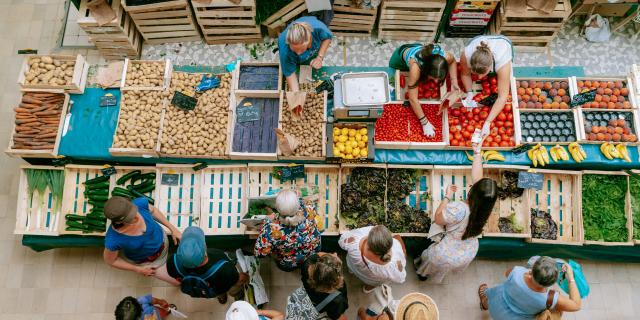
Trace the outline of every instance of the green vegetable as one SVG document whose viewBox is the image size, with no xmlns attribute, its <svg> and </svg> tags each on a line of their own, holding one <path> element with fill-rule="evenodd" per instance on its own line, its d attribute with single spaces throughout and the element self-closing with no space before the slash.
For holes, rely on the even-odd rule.
<svg viewBox="0 0 640 320">
<path fill-rule="evenodd" d="M 143 194 L 135 190 L 132 186 L 128 186 L 127 188 L 135 197 L 139 197 L 146 198 L 148 202 L 152 205 L 154 204 L 154 199 Z"/>
<path fill-rule="evenodd" d="M 85 190 L 93 190 L 108 189 L 109 187 L 109 183 L 107 180 L 106 182 L 102 182 L 90 184 L 85 185 Z"/>
<path fill-rule="evenodd" d="M 103 182 L 108 182 L 110 177 L 102 175 L 104 176 L 99 176 L 95 178 L 88 180 L 83 183 L 86 185 L 90 185 L 97 184 Z"/>
<path fill-rule="evenodd" d="M 48 170 L 48 185 L 52 195 L 52 211 L 57 212 L 60 210 L 62 203 L 64 183 L 64 171 L 60 170 Z"/>
<path fill-rule="evenodd" d="M 90 201 L 99 202 L 103 202 L 107 201 L 109 197 L 108 194 L 106 195 L 88 195 L 88 197 Z"/>
<path fill-rule="evenodd" d="M 590 240 L 612 242 L 626 242 L 628 238 L 627 221 L 625 213 L 625 203 L 627 188 L 627 177 L 619 175 L 594 175 L 586 174 L 583 176 L 582 189 L 582 208 L 584 228 L 584 235 L 586 240 Z"/>
<path fill-rule="evenodd" d="M 631 206 L 633 217 L 633 239 L 640 239 L 640 174 L 631 174 L 629 178 L 629 187 L 631 198 Z"/>
<path fill-rule="evenodd" d="M 134 170 L 126 174 L 121 177 L 116 181 L 117 185 L 122 185 L 129 180 L 132 179 L 137 176 L 141 175 L 141 170 Z"/>
<path fill-rule="evenodd" d="M 119 187 L 114 187 L 111 194 L 113 196 L 120 196 L 130 198 L 130 199 L 134 197 L 133 196 L 131 192 L 127 189 Z"/>
</svg>

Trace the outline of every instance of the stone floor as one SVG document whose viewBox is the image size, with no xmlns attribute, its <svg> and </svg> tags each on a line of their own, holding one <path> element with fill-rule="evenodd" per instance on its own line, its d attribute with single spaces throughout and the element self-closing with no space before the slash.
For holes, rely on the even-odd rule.
<svg viewBox="0 0 640 320">
<path fill-rule="evenodd" d="M 36 253 L 22 246 L 19 237 L 12 234 L 15 222 L 17 170 L 22 161 L 6 157 L 3 153 L 0 157 L 0 181 L 6 181 L 0 184 L 0 319 L 27 319 L 31 320 L 54 319 L 66 320 L 113 319 L 113 310 L 118 301 L 125 296 L 151 293 L 175 303 L 193 319 L 221 320 L 226 309 L 215 301 L 195 300 L 180 294 L 178 290 L 134 274 L 111 269 L 103 263 L 100 249 L 65 249 Z M 19 98 L 16 80 L 23 57 L 16 55 L 17 49 L 36 48 L 42 53 L 57 52 L 87 54 L 89 62 L 96 63 L 101 60 L 95 50 L 57 50 L 65 7 L 65 0 L 0 0 L 0 89 L 0 136 L 8 140 L 13 115 L 12 108 Z M 591 295 L 583 302 L 583 311 L 565 315 L 564 319 L 638 319 L 640 310 L 640 265 L 583 262 L 584 271 L 591 284 Z M 572 22 L 552 45 L 551 63 L 546 55 L 518 54 L 516 65 L 583 65 L 588 74 L 626 75 L 630 62 L 640 62 L 640 41 L 632 42 L 626 37 L 616 34 L 611 43 L 590 45 L 576 35 L 577 24 Z M 442 285 L 429 285 L 416 281 L 413 271 L 409 270 L 408 280 L 404 285 L 394 287 L 397 297 L 411 291 L 424 292 L 434 298 L 441 312 L 441 319 L 487 319 L 487 315 L 479 311 L 476 291 L 479 284 L 485 282 L 491 285 L 499 283 L 507 266 L 520 262 L 486 261 L 479 260 L 472 263 L 463 274 L 448 277 Z M 226 63 L 240 56 L 248 60 L 252 47 L 230 45 L 225 48 L 194 43 L 180 46 L 173 44 L 145 48 L 145 56 L 155 58 L 168 55 L 179 64 L 201 63 L 215 65 Z M 327 60 L 328 65 L 384 65 L 395 43 L 379 45 L 375 42 L 346 40 L 345 44 L 333 49 Z M 272 300 L 269 307 L 282 310 L 288 294 L 299 285 L 298 275 L 282 273 L 270 263 L 264 263 L 262 273 Z M 364 302 L 358 281 L 348 275 L 350 298 L 349 319 L 355 319 L 355 312 Z M 462 40 L 444 40 L 445 48 L 458 48 Z M 259 59 L 272 61 L 275 55 L 268 53 Z M 367 55 L 357 55 L 359 51 Z"/>
</svg>

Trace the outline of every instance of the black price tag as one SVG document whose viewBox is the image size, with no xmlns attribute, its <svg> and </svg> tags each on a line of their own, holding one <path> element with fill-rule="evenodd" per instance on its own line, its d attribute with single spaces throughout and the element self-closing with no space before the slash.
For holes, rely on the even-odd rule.
<svg viewBox="0 0 640 320">
<path fill-rule="evenodd" d="M 325 80 L 317 86 L 315 90 L 318 94 L 322 92 L 323 91 L 327 91 L 329 95 L 330 94 L 333 94 L 334 90 L 334 83 L 332 80 L 328 79 L 329 80 Z"/>
<path fill-rule="evenodd" d="M 526 152 L 531 149 L 534 145 L 526 143 L 516 147 L 511 150 L 514 154 L 515 155 L 519 155 Z"/>
<path fill-rule="evenodd" d="M 179 180 L 180 174 L 163 173 L 161 177 L 161 183 L 162 185 L 175 186 L 179 185 Z"/>
<path fill-rule="evenodd" d="M 198 171 L 208 167 L 208 164 L 204 163 L 200 163 L 196 164 L 192 169 L 195 171 Z"/>
<path fill-rule="evenodd" d="M 38 52 L 38 50 L 36 49 L 22 49 L 18 50 L 18 52 L 19 55 L 26 54 L 37 54 Z"/>
<path fill-rule="evenodd" d="M 117 101 L 115 96 L 111 94 L 107 94 L 101 97 L 100 98 L 100 102 L 99 106 L 102 107 L 113 106 L 117 105 Z"/>
<path fill-rule="evenodd" d="M 260 120 L 261 116 L 261 109 L 255 106 L 250 102 L 243 102 L 236 109 L 236 123 L 240 123 Z"/>
<path fill-rule="evenodd" d="M 178 91 L 176 91 L 173 98 L 172 97 L 171 104 L 173 105 L 184 110 L 194 110 L 197 105 L 198 101 L 198 99 L 187 95 Z"/>
<path fill-rule="evenodd" d="M 52 165 L 55 167 L 59 167 L 64 166 L 72 162 L 72 159 L 69 157 L 60 157 L 62 158 L 57 158 L 52 160 Z"/>
<path fill-rule="evenodd" d="M 592 90 L 574 95 L 570 103 L 571 108 L 577 107 L 587 102 L 591 102 L 595 100 L 597 89 Z"/>
<path fill-rule="evenodd" d="M 518 188 L 529 189 L 541 190 L 543 186 L 544 175 L 539 173 L 521 171 L 518 175 L 518 179 L 517 186 Z"/>
<path fill-rule="evenodd" d="M 116 171 L 115 167 L 109 165 L 104 168 L 101 169 L 101 173 L 102 172 L 104 176 L 110 176 L 116 173 Z"/>
<path fill-rule="evenodd" d="M 478 103 L 482 105 L 491 107 L 494 104 L 498 97 L 498 95 L 497 93 L 493 93 L 488 96 L 480 101 Z"/>
<path fill-rule="evenodd" d="M 280 181 L 283 182 L 294 180 L 305 177 L 304 166 L 305 165 L 294 165 L 296 166 L 279 167 L 278 170 L 280 173 Z"/>
</svg>

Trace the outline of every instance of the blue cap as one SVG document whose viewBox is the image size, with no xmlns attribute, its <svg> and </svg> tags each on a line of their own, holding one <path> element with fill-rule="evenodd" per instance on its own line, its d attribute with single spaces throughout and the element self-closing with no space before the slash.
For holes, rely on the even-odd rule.
<svg viewBox="0 0 640 320">
<path fill-rule="evenodd" d="M 207 248 L 204 233 L 199 227 L 191 226 L 186 228 L 182 235 L 177 251 L 178 262 L 185 268 L 195 268 L 202 264 L 205 258 Z"/>
</svg>

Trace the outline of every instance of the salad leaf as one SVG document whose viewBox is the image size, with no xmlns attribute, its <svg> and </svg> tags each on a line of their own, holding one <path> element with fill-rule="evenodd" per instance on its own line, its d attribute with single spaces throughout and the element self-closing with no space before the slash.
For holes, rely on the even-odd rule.
<svg viewBox="0 0 640 320">
<path fill-rule="evenodd" d="M 628 231 L 626 225 L 627 221 L 625 213 L 625 201 L 627 189 L 627 177 L 619 175 L 593 175 L 587 174 L 583 176 L 582 191 L 582 199 L 584 230 L 585 239 L 590 240 L 612 242 L 626 242 L 628 237 Z"/>
</svg>

